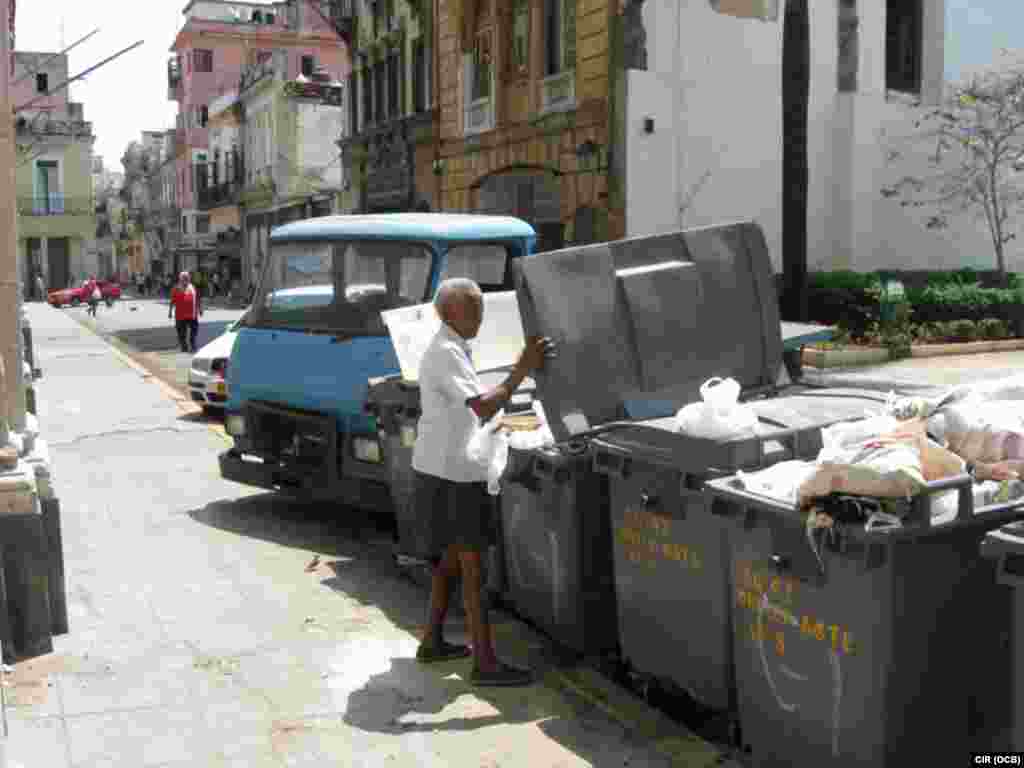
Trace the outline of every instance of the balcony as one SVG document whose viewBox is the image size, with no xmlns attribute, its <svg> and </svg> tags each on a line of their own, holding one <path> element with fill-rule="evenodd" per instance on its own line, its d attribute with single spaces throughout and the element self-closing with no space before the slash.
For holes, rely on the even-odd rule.
<svg viewBox="0 0 1024 768">
<path fill-rule="evenodd" d="M 182 78 L 180 66 L 180 63 L 177 57 L 173 57 L 168 60 L 167 74 L 168 80 L 168 101 L 180 101 L 181 95 Z"/>
<path fill-rule="evenodd" d="M 195 169 L 197 204 L 200 209 L 205 210 L 222 206 L 236 204 L 245 186 L 244 164 L 239 153 L 234 152 L 228 154 L 222 165 L 216 163 L 196 164 Z"/>
<path fill-rule="evenodd" d="M 331 0 L 330 5 L 330 19 L 339 34 L 347 44 L 351 45 L 354 37 L 356 18 L 355 5 L 354 0 Z"/>
<path fill-rule="evenodd" d="M 95 215 L 95 202 L 91 196 L 77 197 L 69 197 L 59 193 L 55 193 L 46 196 L 19 197 L 17 201 L 19 214 L 26 216 Z"/>
</svg>

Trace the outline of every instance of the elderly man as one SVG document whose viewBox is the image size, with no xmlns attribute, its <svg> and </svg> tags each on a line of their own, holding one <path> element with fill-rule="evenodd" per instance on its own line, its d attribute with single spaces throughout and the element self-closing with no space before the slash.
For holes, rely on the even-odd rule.
<svg viewBox="0 0 1024 768">
<path fill-rule="evenodd" d="M 416 652 L 420 662 L 444 661 L 474 655 L 471 683 L 478 685 L 528 685 L 532 680 L 531 674 L 498 661 L 482 596 L 482 554 L 490 543 L 492 500 L 486 490 L 486 472 L 468 460 L 466 453 L 470 439 L 480 423 L 489 421 L 506 403 L 529 372 L 542 366 L 546 356 L 553 354 L 549 339 L 530 338 L 509 377 L 495 389 L 485 393 L 472 363 L 468 340 L 476 337 L 483 319 L 483 302 L 479 285 L 468 279 L 449 279 L 440 286 L 434 303 L 442 325 L 423 356 L 419 374 L 422 412 L 412 459 L 416 476 L 415 509 L 429 521 L 429 550 L 433 571 L 427 634 Z M 463 598 L 472 647 L 446 643 L 442 635 L 453 580 L 461 572 L 463 583 Z"/>
</svg>

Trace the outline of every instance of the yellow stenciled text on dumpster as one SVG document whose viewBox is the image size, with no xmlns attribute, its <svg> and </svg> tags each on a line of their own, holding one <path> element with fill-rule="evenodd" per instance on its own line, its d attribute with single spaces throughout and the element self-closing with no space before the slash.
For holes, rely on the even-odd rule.
<svg viewBox="0 0 1024 768">
<path fill-rule="evenodd" d="M 703 563 L 699 552 L 692 546 L 671 540 L 672 530 L 672 519 L 666 516 L 653 514 L 644 510 L 626 508 L 624 518 L 624 523 L 617 531 L 618 539 L 624 550 L 626 559 L 630 562 L 654 568 L 661 561 L 674 562 L 693 570 L 702 570 Z"/>
<path fill-rule="evenodd" d="M 796 580 L 781 575 L 758 569 L 749 563 L 738 562 L 735 567 L 736 601 L 737 606 L 761 618 L 750 623 L 749 634 L 754 642 L 769 641 L 780 657 L 785 655 L 786 629 L 798 630 L 800 638 L 828 645 L 833 651 L 846 655 L 856 654 L 859 649 L 849 628 L 838 623 L 830 623 L 808 612 L 798 610 L 799 595 Z"/>
</svg>

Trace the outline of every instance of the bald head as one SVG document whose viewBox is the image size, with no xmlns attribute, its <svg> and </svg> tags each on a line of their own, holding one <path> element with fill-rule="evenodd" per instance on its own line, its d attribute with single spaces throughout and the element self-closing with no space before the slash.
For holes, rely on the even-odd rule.
<svg viewBox="0 0 1024 768">
<path fill-rule="evenodd" d="M 482 291 L 476 282 L 467 278 L 452 278 L 441 283 L 434 300 L 435 310 L 442 321 L 454 329 L 465 338 L 474 338 L 482 320 Z"/>
</svg>

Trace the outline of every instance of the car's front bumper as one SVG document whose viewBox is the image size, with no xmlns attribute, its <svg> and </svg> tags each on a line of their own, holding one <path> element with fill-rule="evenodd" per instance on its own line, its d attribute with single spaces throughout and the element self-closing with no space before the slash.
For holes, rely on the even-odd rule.
<svg viewBox="0 0 1024 768">
<path fill-rule="evenodd" d="M 226 384 L 222 378 L 190 369 L 189 378 L 189 387 L 191 399 L 195 402 L 211 408 L 224 408 L 228 399 L 227 388 Z"/>
</svg>

